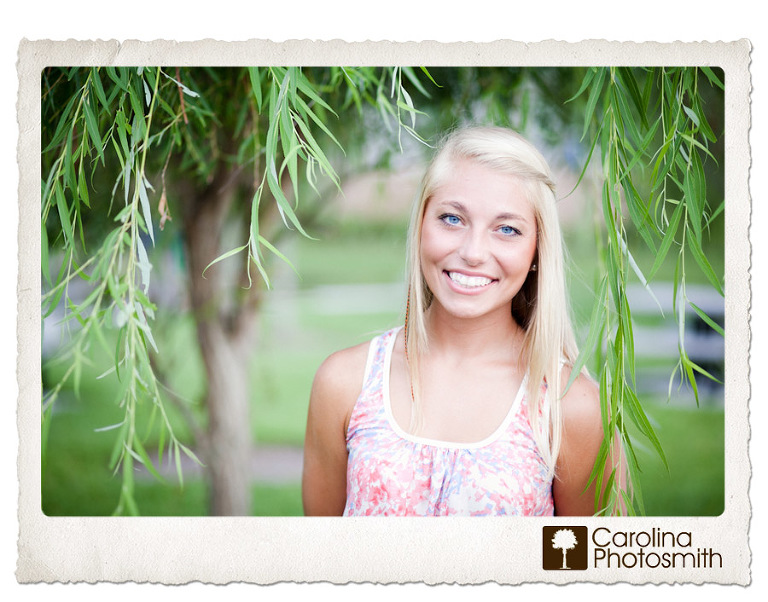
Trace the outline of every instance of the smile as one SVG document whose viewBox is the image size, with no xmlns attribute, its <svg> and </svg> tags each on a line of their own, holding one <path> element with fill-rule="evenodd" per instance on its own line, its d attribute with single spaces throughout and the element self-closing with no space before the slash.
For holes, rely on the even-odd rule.
<svg viewBox="0 0 768 602">
<path fill-rule="evenodd" d="M 493 282 L 493 280 L 489 278 L 480 276 L 469 276 L 456 272 L 446 272 L 451 280 L 458 285 L 465 288 L 479 288 L 487 285 Z"/>
</svg>

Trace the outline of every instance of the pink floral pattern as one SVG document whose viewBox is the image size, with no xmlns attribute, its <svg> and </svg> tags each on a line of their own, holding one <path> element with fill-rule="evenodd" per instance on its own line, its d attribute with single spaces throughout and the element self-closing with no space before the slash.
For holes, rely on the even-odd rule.
<svg viewBox="0 0 768 602">
<path fill-rule="evenodd" d="M 364 387 L 352 413 L 347 433 L 348 464 L 346 516 L 374 515 L 381 516 L 444 516 L 553 515 L 552 480 L 536 446 L 528 418 L 525 396 L 520 392 L 505 420 L 496 432 L 483 441 L 473 444 L 457 444 L 414 437 L 402 431 L 392 417 L 389 402 L 389 369 L 392 350 L 398 329 L 394 329 L 372 340 Z"/>
</svg>

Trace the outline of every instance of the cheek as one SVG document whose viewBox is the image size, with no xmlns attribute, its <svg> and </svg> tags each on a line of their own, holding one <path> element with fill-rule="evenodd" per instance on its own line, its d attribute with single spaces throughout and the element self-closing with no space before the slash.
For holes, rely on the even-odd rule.
<svg viewBox="0 0 768 602">
<path fill-rule="evenodd" d="M 448 251 L 446 243 L 445 236 L 441 237 L 434 227 L 425 225 L 423 226 L 421 235 L 420 244 L 420 257 L 423 267 L 442 258 Z"/>
<path fill-rule="evenodd" d="M 517 248 L 514 252 L 507 254 L 502 261 L 505 268 L 508 273 L 514 273 L 527 274 L 535 261 L 537 248 L 534 240 L 523 248 Z"/>
</svg>

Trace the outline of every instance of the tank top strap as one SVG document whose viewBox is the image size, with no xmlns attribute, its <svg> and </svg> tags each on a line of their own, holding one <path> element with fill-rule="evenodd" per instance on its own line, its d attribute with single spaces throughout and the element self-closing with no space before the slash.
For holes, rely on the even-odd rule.
<svg viewBox="0 0 768 602">
<path fill-rule="evenodd" d="M 403 327 L 397 327 L 381 334 L 371 340 L 368 351 L 363 381 L 363 392 L 373 387 L 381 387 L 384 375 L 382 373 L 387 361 L 388 350 L 391 346 L 392 339 L 397 336 L 398 332 Z"/>
</svg>

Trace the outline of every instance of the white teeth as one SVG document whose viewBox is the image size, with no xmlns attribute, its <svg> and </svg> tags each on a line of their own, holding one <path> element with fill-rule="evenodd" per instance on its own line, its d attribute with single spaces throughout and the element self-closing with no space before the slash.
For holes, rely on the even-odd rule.
<svg viewBox="0 0 768 602">
<path fill-rule="evenodd" d="M 464 287 L 480 287 L 492 283 L 491 279 L 484 277 L 473 277 L 454 272 L 447 272 L 452 281 Z"/>
</svg>

